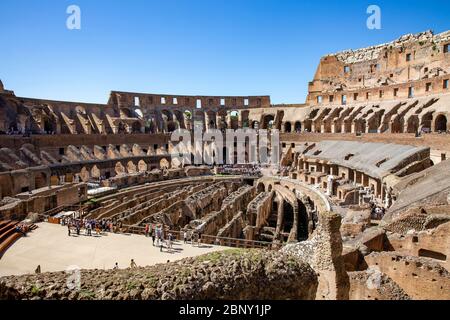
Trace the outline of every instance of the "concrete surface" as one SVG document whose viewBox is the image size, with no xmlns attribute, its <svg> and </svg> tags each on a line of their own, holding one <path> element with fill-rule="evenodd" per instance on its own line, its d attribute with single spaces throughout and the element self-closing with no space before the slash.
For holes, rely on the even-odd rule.
<svg viewBox="0 0 450 320">
<path fill-rule="evenodd" d="M 226 249 L 226 247 L 215 246 L 203 244 L 200 248 L 189 244 L 185 245 L 179 241 L 173 244 L 173 253 L 169 253 L 166 248 L 161 254 L 159 247 L 153 247 L 151 238 L 139 235 L 119 234 L 106 233 L 100 236 L 68 236 L 66 227 L 48 223 L 38 223 L 38 228 L 30 233 L 26 237 L 22 237 L 11 246 L 0 259 L 0 276 L 28 274 L 33 272 L 39 264 L 42 272 L 63 271 L 70 266 L 77 266 L 83 269 L 111 269 L 117 261 L 120 268 L 127 268 L 130 264 L 130 260 L 134 259 L 138 266 L 145 266 L 177 260 L 188 257 Z"/>
</svg>

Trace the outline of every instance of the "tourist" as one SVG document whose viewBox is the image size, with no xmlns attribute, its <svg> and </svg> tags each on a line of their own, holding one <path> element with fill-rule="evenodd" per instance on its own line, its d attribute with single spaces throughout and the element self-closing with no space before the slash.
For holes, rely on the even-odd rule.
<svg viewBox="0 0 450 320">
<path fill-rule="evenodd" d="M 149 235 L 149 224 L 146 224 L 145 227 L 145 237 L 148 237 Z"/>
<path fill-rule="evenodd" d="M 71 226 L 68 222 L 67 226 L 68 230 L 68 235 L 70 238 L 71 234 Z"/>
<path fill-rule="evenodd" d="M 87 234 L 88 236 L 92 236 L 92 226 L 91 222 L 87 222 Z"/>
<path fill-rule="evenodd" d="M 151 230 L 151 234 L 152 242 L 153 246 L 155 246 L 155 235 L 156 231 L 152 228 Z"/>
<path fill-rule="evenodd" d="M 131 259 L 130 266 L 130 268 L 137 268 L 137 264 L 135 263 L 134 259 Z"/>
<path fill-rule="evenodd" d="M 168 243 L 167 241 L 169 252 L 173 251 L 172 250 L 172 246 L 173 236 L 170 232 L 168 235 Z"/>
<path fill-rule="evenodd" d="M 118 264 L 117 262 L 116 262 L 113 268 L 113 270 L 118 270 L 119 269 Z"/>
<path fill-rule="evenodd" d="M 183 233 L 184 244 L 188 243 L 187 242 L 187 233 L 186 229 Z"/>
<path fill-rule="evenodd" d="M 202 233 L 198 232 L 198 236 L 197 243 L 198 247 L 200 247 L 201 241 L 201 234 Z"/>
</svg>

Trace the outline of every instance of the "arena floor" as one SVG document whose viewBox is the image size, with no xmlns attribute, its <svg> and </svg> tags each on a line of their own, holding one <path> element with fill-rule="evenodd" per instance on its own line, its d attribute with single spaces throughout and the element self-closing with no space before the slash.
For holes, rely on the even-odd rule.
<svg viewBox="0 0 450 320">
<path fill-rule="evenodd" d="M 194 246 L 180 242 L 174 243 L 173 252 L 169 253 L 166 248 L 161 254 L 159 247 L 153 247 L 151 238 L 139 235 L 119 234 L 107 234 L 99 236 L 87 236 L 83 235 L 68 237 L 67 228 L 59 225 L 47 223 L 38 223 L 38 228 L 16 242 L 10 247 L 0 259 L 0 276 L 28 274 L 33 272 L 39 264 L 42 272 L 63 271 L 72 266 L 77 266 L 83 269 L 111 269 L 117 261 L 120 269 L 129 267 L 131 259 L 134 259 L 138 266 L 146 266 L 180 259 L 226 249 L 226 247 L 208 245 Z"/>
</svg>

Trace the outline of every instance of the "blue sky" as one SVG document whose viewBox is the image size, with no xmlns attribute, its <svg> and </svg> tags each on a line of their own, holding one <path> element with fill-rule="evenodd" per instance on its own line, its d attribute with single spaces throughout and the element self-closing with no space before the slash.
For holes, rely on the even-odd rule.
<svg viewBox="0 0 450 320">
<path fill-rule="evenodd" d="M 0 76 L 6 87 L 15 91 L 16 95 L 22 96 L 86 102 L 105 103 L 111 90 L 157 93 L 204 95 L 270 95 L 273 103 L 300 103 L 305 101 L 308 81 L 312 79 L 321 55 L 346 49 L 363 47 L 392 40 L 403 34 L 419 32 L 429 29 L 440 32 L 450 29 L 450 1 L 432 0 L 345 1 L 231 0 L 131 0 L 127 1 L 109 0 L 0 0 Z M 382 30 L 370 30 L 366 28 L 366 9 L 371 4 L 379 5 L 382 11 Z M 67 30 L 66 25 L 66 8 L 73 3 L 81 8 L 81 30 Z"/>
</svg>

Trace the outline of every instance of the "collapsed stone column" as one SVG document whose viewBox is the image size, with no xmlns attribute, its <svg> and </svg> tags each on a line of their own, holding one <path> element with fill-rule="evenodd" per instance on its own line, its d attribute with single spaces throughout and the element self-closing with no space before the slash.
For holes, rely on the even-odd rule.
<svg viewBox="0 0 450 320">
<path fill-rule="evenodd" d="M 342 255 L 342 241 L 340 232 L 341 218 L 338 214 L 329 212 L 320 214 L 318 227 L 313 234 L 311 239 L 297 244 L 286 245 L 281 251 L 289 252 L 309 263 L 319 276 L 319 284 L 317 292 L 316 299 L 321 300 L 348 300 L 350 287 L 349 278 L 346 272 Z"/>
</svg>

